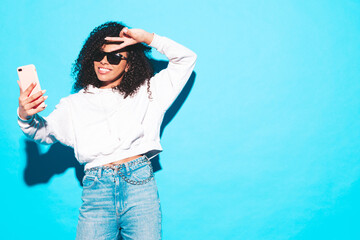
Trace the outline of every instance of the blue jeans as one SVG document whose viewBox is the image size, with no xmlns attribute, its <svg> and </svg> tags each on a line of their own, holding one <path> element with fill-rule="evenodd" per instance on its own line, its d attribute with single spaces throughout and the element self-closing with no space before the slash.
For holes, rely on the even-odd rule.
<svg viewBox="0 0 360 240">
<path fill-rule="evenodd" d="M 156 240 L 161 239 L 161 213 L 159 197 L 155 180 L 152 176 L 152 170 L 150 161 L 144 156 L 131 161 L 117 166 L 113 169 L 105 167 L 98 167 L 85 171 L 83 182 L 82 204 L 78 222 L 76 240 L 103 240 L 123 239 Z"/>
</svg>

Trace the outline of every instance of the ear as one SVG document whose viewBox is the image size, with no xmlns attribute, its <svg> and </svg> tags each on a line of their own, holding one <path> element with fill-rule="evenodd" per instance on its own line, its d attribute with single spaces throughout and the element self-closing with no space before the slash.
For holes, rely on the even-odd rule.
<svg viewBox="0 0 360 240">
<path fill-rule="evenodd" d="M 125 68 L 125 72 L 128 72 L 129 68 L 130 70 L 130 65 L 131 64 L 127 63 Z"/>
</svg>

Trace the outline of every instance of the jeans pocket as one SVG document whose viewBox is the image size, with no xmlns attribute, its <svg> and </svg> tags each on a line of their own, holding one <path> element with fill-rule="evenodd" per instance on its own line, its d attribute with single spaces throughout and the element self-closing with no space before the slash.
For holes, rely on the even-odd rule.
<svg viewBox="0 0 360 240">
<path fill-rule="evenodd" d="M 127 173 L 126 176 L 122 174 L 121 173 L 122 176 L 121 177 L 128 183 L 134 185 L 142 185 L 148 183 L 152 178 L 153 180 L 153 172 L 151 164 L 144 164 L 135 169 L 132 170 L 129 175 Z"/>
<path fill-rule="evenodd" d="M 83 187 L 84 188 L 90 188 L 95 185 L 96 181 L 97 181 L 97 177 L 93 175 L 85 175 L 82 181 Z"/>
</svg>

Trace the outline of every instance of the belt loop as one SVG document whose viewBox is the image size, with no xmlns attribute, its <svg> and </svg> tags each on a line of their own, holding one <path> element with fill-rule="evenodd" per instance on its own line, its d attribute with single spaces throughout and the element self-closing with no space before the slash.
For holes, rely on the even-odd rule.
<svg viewBox="0 0 360 240">
<path fill-rule="evenodd" d="M 125 168 L 127 173 L 130 172 L 129 166 L 128 162 L 123 164 L 125 165 Z"/>
<path fill-rule="evenodd" d="M 99 167 L 97 177 L 98 175 L 98 179 L 101 178 L 103 168 L 101 167 Z"/>
<path fill-rule="evenodd" d="M 151 165 L 151 161 L 146 155 L 142 155 L 144 156 L 144 162 L 146 162 L 146 164 Z"/>
</svg>

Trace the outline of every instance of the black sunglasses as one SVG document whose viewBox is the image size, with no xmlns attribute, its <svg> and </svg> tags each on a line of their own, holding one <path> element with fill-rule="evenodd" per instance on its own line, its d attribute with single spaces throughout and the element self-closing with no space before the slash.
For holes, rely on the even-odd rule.
<svg viewBox="0 0 360 240">
<path fill-rule="evenodd" d="M 106 56 L 109 63 L 113 65 L 118 65 L 122 59 L 127 60 L 127 58 L 122 55 L 118 52 L 105 52 L 98 50 L 100 51 L 95 52 L 94 57 L 93 55 L 93 60 L 99 62 Z"/>
</svg>

